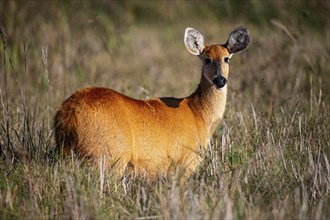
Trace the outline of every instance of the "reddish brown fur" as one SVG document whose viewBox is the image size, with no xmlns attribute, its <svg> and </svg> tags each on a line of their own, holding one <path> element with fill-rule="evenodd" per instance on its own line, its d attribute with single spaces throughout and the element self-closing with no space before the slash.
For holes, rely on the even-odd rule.
<svg viewBox="0 0 330 220">
<path fill-rule="evenodd" d="M 81 90 L 75 93 L 70 97 L 59 107 L 54 120 L 55 135 L 57 147 L 67 154 L 72 150 L 80 156 L 90 158 L 94 160 L 104 159 L 107 166 L 113 166 L 117 172 L 122 173 L 129 163 L 137 171 L 145 171 L 150 175 L 154 175 L 160 172 L 165 172 L 174 165 L 184 169 L 188 172 L 195 170 L 199 161 L 199 149 L 206 146 L 214 130 L 219 123 L 225 109 L 227 86 L 218 91 L 207 79 L 208 75 L 215 69 L 204 65 L 201 83 L 193 94 L 189 97 L 180 99 L 172 98 L 165 98 L 146 100 L 137 100 L 126 96 L 110 89 L 93 87 Z M 213 45 L 204 47 L 203 53 L 198 56 L 203 60 L 207 56 L 214 62 L 218 63 L 224 76 L 228 78 L 228 64 L 224 64 L 223 59 L 230 55 L 225 46 Z"/>
</svg>

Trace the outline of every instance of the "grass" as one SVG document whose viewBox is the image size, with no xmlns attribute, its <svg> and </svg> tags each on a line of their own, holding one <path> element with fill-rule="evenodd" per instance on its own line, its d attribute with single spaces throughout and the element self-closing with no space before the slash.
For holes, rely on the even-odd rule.
<svg viewBox="0 0 330 220">
<path fill-rule="evenodd" d="M 3 29 L 0 57 L 0 219 L 48 218 L 121 219 L 133 218 L 138 219 L 288 219 L 326 219 L 330 217 L 330 112 L 329 21 L 328 14 L 330 6 L 328 1 L 261 2 L 253 1 L 194 2 L 190 4 L 183 2 L 102 2 L 93 3 L 86 1 L 82 4 L 74 1 L 59 2 L 1 1 L 0 6 L 0 16 Z M 151 183 L 143 176 L 126 175 L 118 180 L 114 178 L 111 170 L 98 169 L 96 165 L 83 162 L 74 157 L 67 159 L 57 157 L 54 152 L 52 121 L 56 108 L 62 101 L 76 90 L 88 86 L 101 86 L 110 87 L 136 98 L 163 96 L 187 96 L 194 90 L 200 77 L 200 63 L 198 59 L 188 54 L 182 42 L 184 27 L 191 26 L 201 31 L 209 43 L 224 43 L 229 33 L 240 24 L 250 27 L 251 42 L 246 51 L 234 57 L 231 62 L 227 108 L 224 119 L 214 135 L 208 149 L 202 152 L 203 160 L 198 170 L 183 185 L 180 171 Z"/>
</svg>

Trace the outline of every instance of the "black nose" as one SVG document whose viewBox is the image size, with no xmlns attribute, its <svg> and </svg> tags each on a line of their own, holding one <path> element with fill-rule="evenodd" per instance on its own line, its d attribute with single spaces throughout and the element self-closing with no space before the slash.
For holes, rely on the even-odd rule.
<svg viewBox="0 0 330 220">
<path fill-rule="evenodd" d="M 221 76 L 216 76 L 213 80 L 213 84 L 215 85 L 217 89 L 221 89 L 222 88 L 226 85 L 227 81 L 225 77 Z"/>
</svg>

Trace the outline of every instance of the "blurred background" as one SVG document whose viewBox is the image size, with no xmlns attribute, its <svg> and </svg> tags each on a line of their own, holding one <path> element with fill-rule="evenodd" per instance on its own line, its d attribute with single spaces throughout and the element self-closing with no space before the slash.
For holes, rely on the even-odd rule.
<svg viewBox="0 0 330 220">
<path fill-rule="evenodd" d="M 313 75 L 313 80 L 327 91 L 325 84 L 329 82 L 329 6 L 329 1 L 222 1 L 9 1 L 0 1 L 0 20 L 5 32 L 7 48 L 5 62 L 0 68 L 1 88 L 24 87 L 27 95 L 48 91 L 51 95 L 51 107 L 56 106 L 76 89 L 88 86 L 103 86 L 110 87 L 138 98 L 161 96 L 188 96 L 198 84 L 200 77 L 201 64 L 197 57 L 190 55 L 186 50 L 183 43 L 184 27 L 193 27 L 203 34 L 207 43 L 225 43 L 230 32 L 239 26 L 245 25 L 250 29 L 251 42 L 246 51 L 234 57 L 231 62 L 230 87 L 236 95 L 244 95 L 248 102 L 270 101 L 270 96 L 275 94 L 286 98 L 300 91 L 306 78 L 309 85 L 309 74 Z M 0 56 L 3 64 L 4 54 L 2 46 Z M 283 100 L 276 97 L 277 102 Z M 276 94 L 280 91 L 286 94 Z M 247 89 L 249 93 L 242 92 Z"/>
</svg>

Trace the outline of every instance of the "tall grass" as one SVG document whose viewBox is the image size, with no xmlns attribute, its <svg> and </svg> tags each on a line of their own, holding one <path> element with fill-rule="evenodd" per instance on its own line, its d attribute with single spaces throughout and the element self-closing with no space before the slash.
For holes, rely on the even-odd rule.
<svg viewBox="0 0 330 220">
<path fill-rule="evenodd" d="M 288 219 L 326 219 L 330 217 L 330 112 L 329 21 L 328 17 L 329 5 L 326 1 L 315 2 L 296 1 L 290 2 L 223 1 L 219 2 L 160 2 L 156 4 L 148 2 L 83 2 L 31 2 L 1 1 L 0 6 L 1 25 L 0 78 L 0 213 L 1 219 L 22 218 L 81 218 L 192 219 Z M 54 152 L 52 118 L 57 106 L 74 91 L 85 86 L 103 86 L 110 87 L 136 98 L 160 96 L 186 96 L 194 90 L 200 77 L 200 61 L 186 52 L 182 42 L 184 27 L 191 26 L 201 31 L 209 43 L 224 43 L 229 32 L 240 25 L 246 25 L 250 28 L 251 42 L 247 50 L 231 60 L 227 109 L 222 124 L 216 131 L 209 146 L 202 154 L 203 159 L 197 171 L 184 182 L 180 170 L 154 181 L 148 180 L 146 176 L 129 173 L 118 179 L 113 176 L 113 172 L 100 166 L 77 159 L 74 155 L 67 159 L 59 158 Z"/>
</svg>

